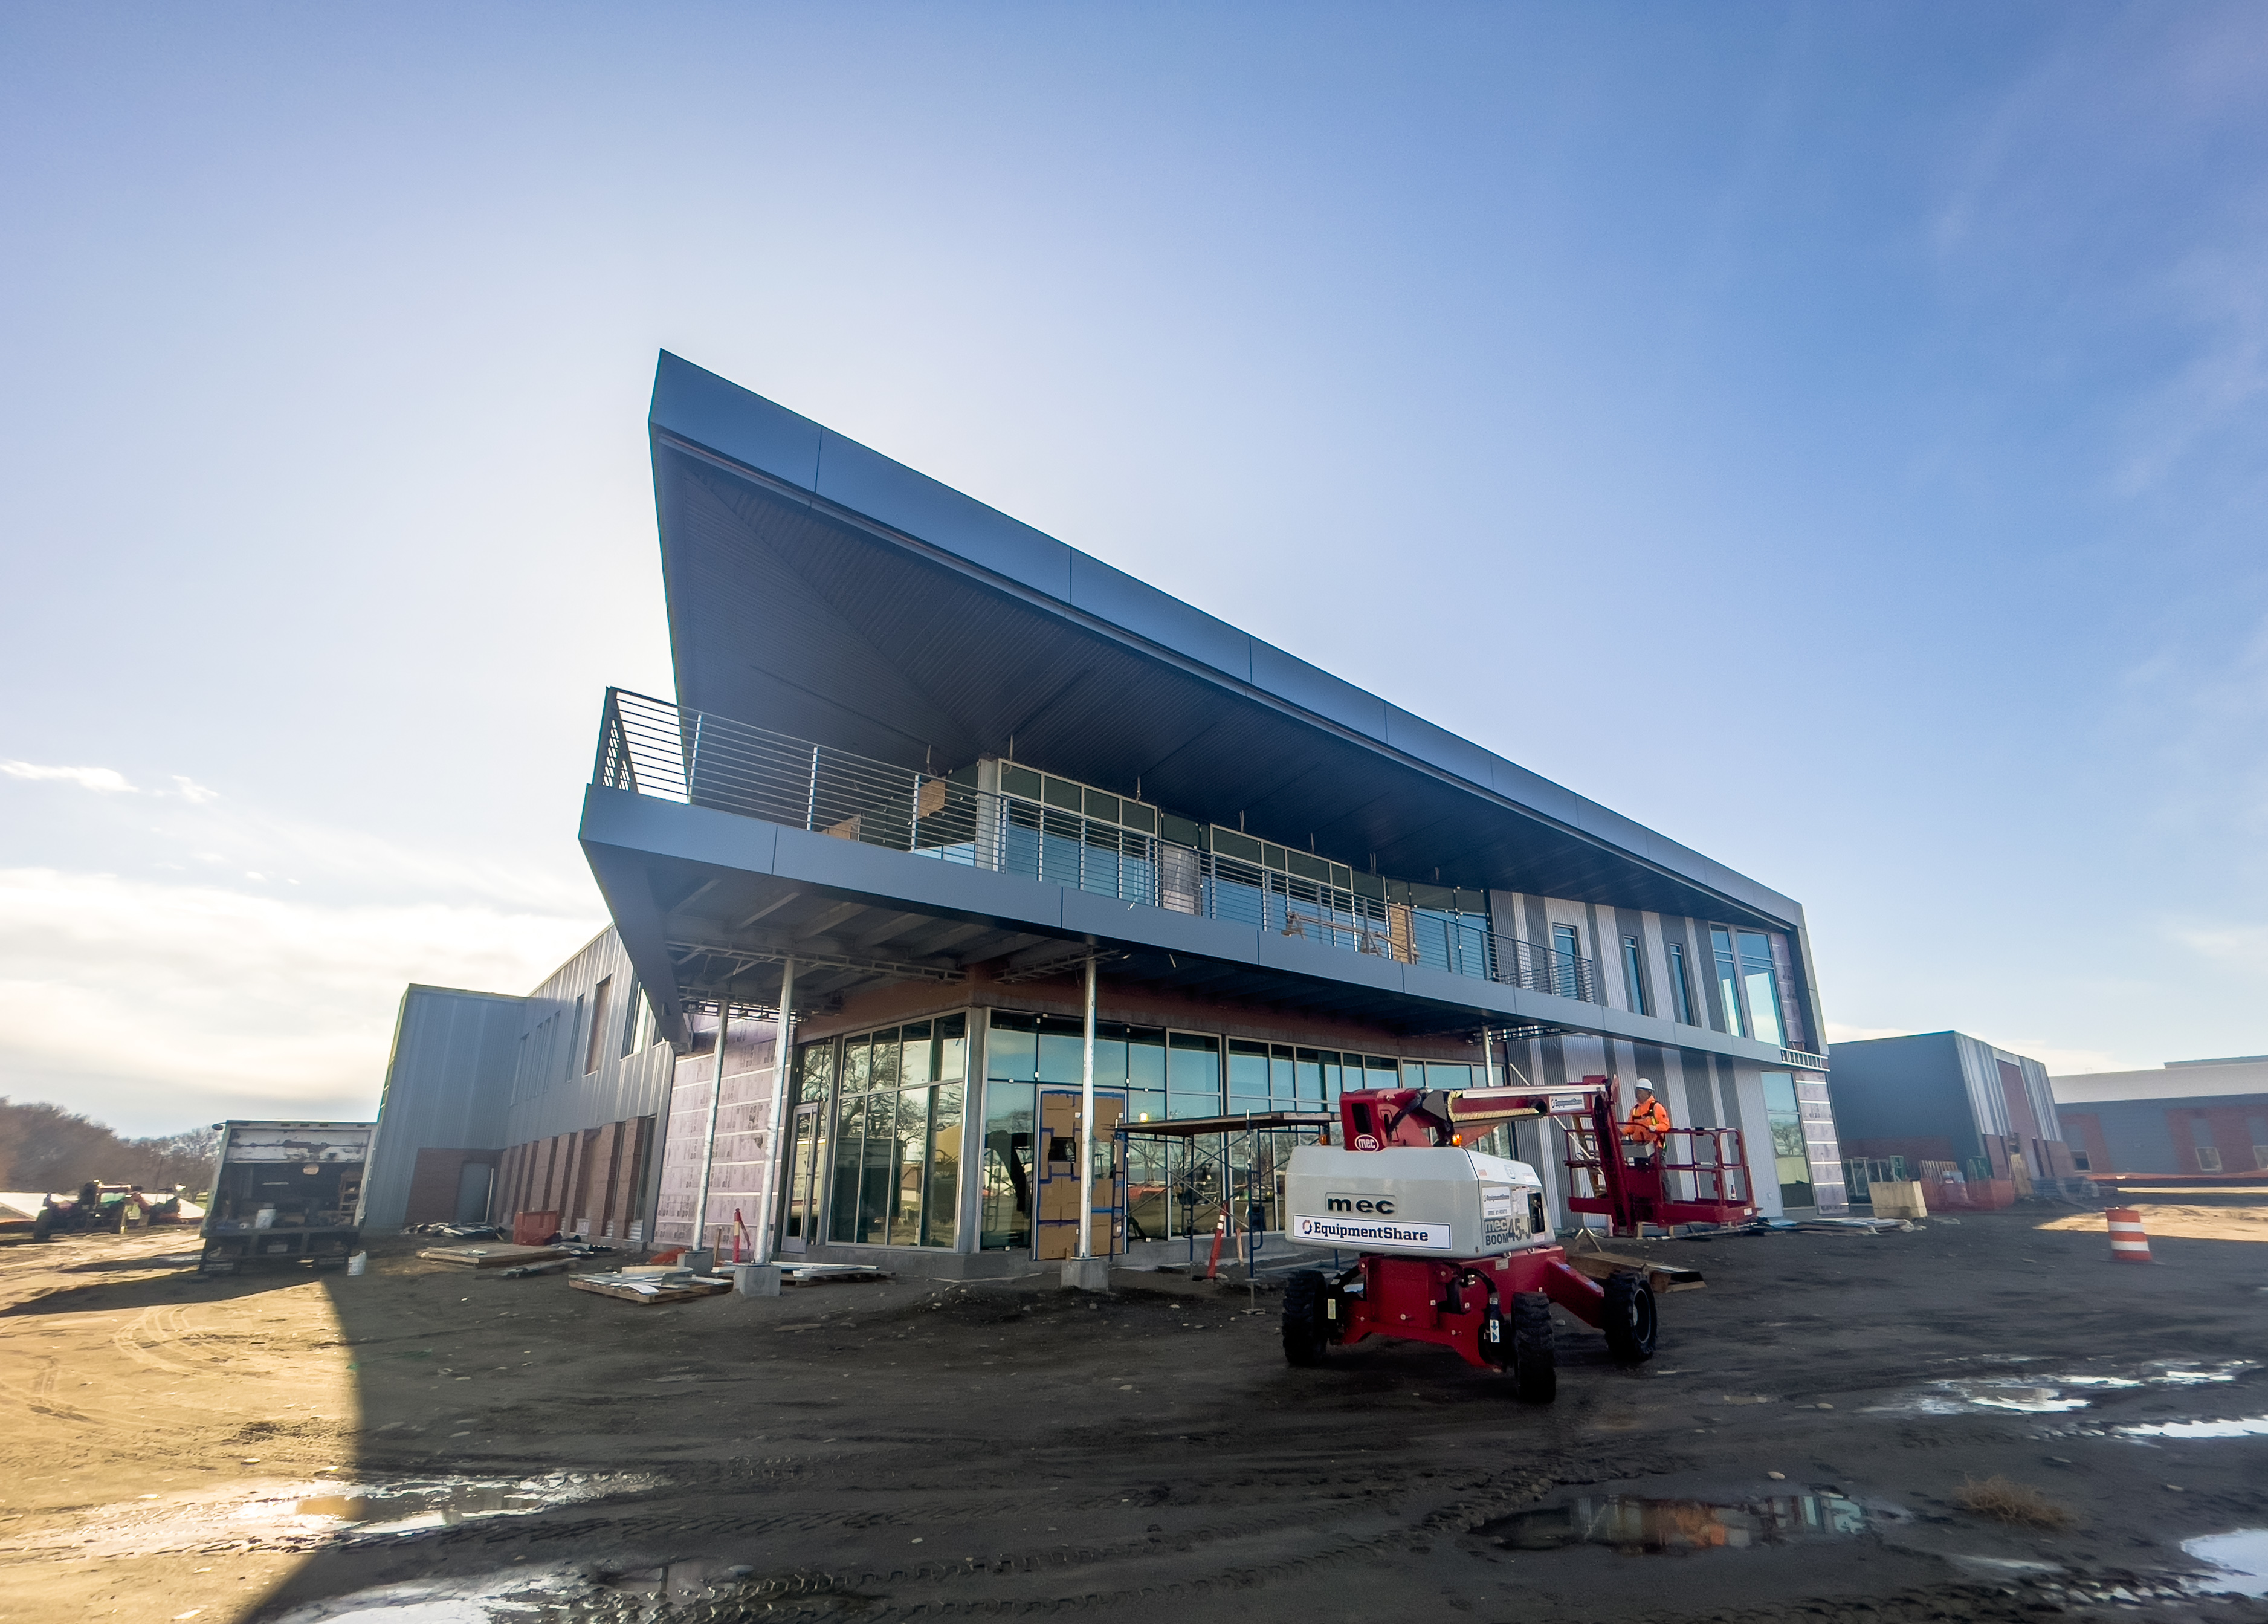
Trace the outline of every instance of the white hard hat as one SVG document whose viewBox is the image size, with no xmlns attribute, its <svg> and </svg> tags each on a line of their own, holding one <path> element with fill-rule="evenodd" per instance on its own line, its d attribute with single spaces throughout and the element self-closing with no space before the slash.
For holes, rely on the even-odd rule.
<svg viewBox="0 0 2268 1624">
<path fill-rule="evenodd" d="M 1636 1082 L 1637 1089 L 1649 1092 L 1653 1091 L 1654 1085 L 1650 1080 L 1641 1077 Z"/>
</svg>

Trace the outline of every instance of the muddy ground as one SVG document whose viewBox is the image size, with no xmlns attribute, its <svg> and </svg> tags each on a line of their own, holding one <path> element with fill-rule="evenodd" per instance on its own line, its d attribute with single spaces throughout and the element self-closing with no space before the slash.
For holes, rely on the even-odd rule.
<svg viewBox="0 0 2268 1624">
<path fill-rule="evenodd" d="M 573 1292 L 561 1277 L 508 1281 L 416 1260 L 411 1242 L 379 1242 L 366 1276 L 258 1275 L 206 1281 L 169 1261 L 195 1238 L 170 1233 L 0 1245 L 0 1620 L 373 1618 L 385 1624 L 498 1619 L 853 1618 L 1079 1611 L 1148 1617 L 1379 1620 L 1433 1609 L 1499 1620 L 2108 1616 L 2268 1620 L 2268 1601 L 2221 1598 L 2184 1540 L 2268 1526 L 2268 1436 L 2184 1437 L 2123 1428 L 2268 1416 L 2268 1248 L 2250 1241 L 2161 1238 L 2153 1267 L 2115 1266 L 2097 1226 L 2044 1230 L 2043 1212 L 1975 1216 L 1881 1237 L 1798 1233 L 1646 1247 L 1706 1272 L 1707 1288 L 1665 1297 L 1661 1355 L 1635 1371 L 1609 1366 L 1594 1333 L 1564 1324 L 1558 1402 L 1535 1409 L 1437 1349 L 1377 1343 L 1306 1371 L 1282 1362 L 1270 1296 L 1152 1275 L 1125 1275 L 1107 1300 L 1029 1281 L 950 1288 L 911 1280 L 645 1307 Z M 1999 1474 L 2042 1491 L 2072 1519 L 2063 1531 L 2018 1529 L 1962 1509 L 1963 1482 Z M 1566 1541 L 1613 1526 L 1626 1548 Z M 1637 1554 L 1648 1539 L 1698 1547 Z"/>
</svg>

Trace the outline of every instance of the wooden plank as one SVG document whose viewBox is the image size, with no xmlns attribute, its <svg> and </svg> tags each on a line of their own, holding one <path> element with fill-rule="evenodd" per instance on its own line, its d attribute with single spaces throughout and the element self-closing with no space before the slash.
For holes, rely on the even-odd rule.
<svg viewBox="0 0 2268 1624">
<path fill-rule="evenodd" d="M 1698 1270 L 1660 1265 L 1648 1260 L 1607 1251 L 1568 1252 L 1567 1264 L 1590 1278 L 1603 1280 L 1617 1273 L 1636 1273 L 1647 1274 L 1650 1285 L 1656 1293 L 1703 1288 L 1706 1282 Z"/>
</svg>

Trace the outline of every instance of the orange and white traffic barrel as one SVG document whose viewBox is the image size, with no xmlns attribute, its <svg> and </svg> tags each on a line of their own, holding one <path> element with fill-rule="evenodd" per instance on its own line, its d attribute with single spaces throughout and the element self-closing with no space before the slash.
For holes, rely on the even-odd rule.
<svg viewBox="0 0 2268 1624">
<path fill-rule="evenodd" d="M 2139 1210 L 2131 1208 L 2108 1208 L 2106 1214 L 2114 1260 L 2149 1264 L 2152 1260 L 2148 1239 Z"/>
</svg>

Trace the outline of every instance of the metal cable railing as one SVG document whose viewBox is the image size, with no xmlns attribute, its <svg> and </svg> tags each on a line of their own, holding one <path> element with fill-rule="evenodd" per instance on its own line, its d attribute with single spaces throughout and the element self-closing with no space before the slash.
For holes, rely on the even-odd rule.
<svg viewBox="0 0 2268 1624">
<path fill-rule="evenodd" d="M 1594 961 L 1495 934 L 1484 917 L 1409 907 L 1175 842 L 1085 814 L 977 785 L 975 767 L 944 777 L 906 769 L 618 689 L 608 690 L 593 776 L 599 785 L 752 817 L 952 863 L 1023 875 L 1154 907 L 1232 921 L 1335 947 L 1586 1001 L 1599 1002 Z"/>
</svg>

